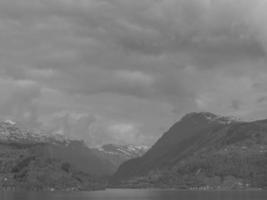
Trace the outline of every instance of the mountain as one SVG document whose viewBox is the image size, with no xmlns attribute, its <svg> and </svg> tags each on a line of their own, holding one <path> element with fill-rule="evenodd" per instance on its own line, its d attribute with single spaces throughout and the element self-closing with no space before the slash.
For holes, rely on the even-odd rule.
<svg viewBox="0 0 267 200">
<path fill-rule="evenodd" d="M 10 120 L 5 120 L 7 121 L 1 121 L 0 124 L 0 141 L 5 142 L 12 142 L 16 143 L 16 142 L 28 144 L 37 143 L 48 143 L 59 144 L 63 144 L 67 145 L 70 141 L 62 135 L 56 134 L 52 135 L 50 134 L 46 134 L 41 132 L 37 133 L 27 129 L 21 127 L 14 122 Z"/>
<path fill-rule="evenodd" d="M 239 121 L 232 118 L 219 116 L 211 113 L 191 113 L 186 115 L 178 122 L 171 127 L 142 157 L 130 160 L 122 164 L 114 175 L 111 180 L 111 184 L 126 187 L 153 187 L 157 186 L 162 187 L 180 187 L 184 188 L 214 187 L 218 188 L 249 187 L 267 187 L 267 120 L 248 122 Z"/>
<path fill-rule="evenodd" d="M 148 147 L 143 145 L 140 146 L 136 145 L 124 145 L 106 144 L 108 145 L 104 145 L 100 148 L 98 148 L 98 150 L 107 154 L 119 155 L 120 156 L 124 157 L 125 159 L 129 159 L 142 156 L 148 149 Z"/>
<path fill-rule="evenodd" d="M 32 131 L 18 127 L 14 122 L 8 121 L 0 122 L 0 179 L 5 181 L 1 183 L 3 187 L 18 187 L 36 189 L 46 189 L 50 188 L 63 189 L 86 189 L 86 190 L 98 188 L 104 186 L 105 182 L 102 177 L 111 175 L 113 172 L 111 162 L 96 155 L 93 150 L 89 148 L 81 141 L 68 140 L 61 135 L 49 135 L 32 132 Z"/>
<path fill-rule="evenodd" d="M 112 166 L 113 172 L 115 172 L 122 163 L 128 160 L 142 156 L 148 149 L 148 147 L 143 145 L 139 146 L 135 145 L 122 145 L 110 144 L 106 144 L 99 148 L 91 149 L 94 150 L 95 154 L 105 160 L 107 160 L 111 162 L 113 167 Z"/>
<path fill-rule="evenodd" d="M 185 116 L 178 122 L 171 127 L 148 151 L 143 157 L 131 160 L 120 167 L 118 172 L 114 176 L 116 179 L 121 177 L 126 178 L 134 176 L 144 175 L 150 171 L 151 169 L 155 169 L 170 165 L 183 157 L 187 152 L 188 148 L 194 143 L 203 137 L 203 134 L 219 129 L 230 123 L 235 123 L 224 117 L 219 117 L 211 113 L 190 113 Z M 130 170 L 131 166 L 134 168 Z"/>
</svg>

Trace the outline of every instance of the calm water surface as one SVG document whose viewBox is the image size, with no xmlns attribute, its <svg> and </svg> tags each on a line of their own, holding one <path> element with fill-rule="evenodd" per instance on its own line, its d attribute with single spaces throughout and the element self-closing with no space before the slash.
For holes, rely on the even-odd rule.
<svg viewBox="0 0 267 200">
<path fill-rule="evenodd" d="M 35 193 L 19 192 L 4 192 L 0 193 L 0 200 L 267 200 L 267 191 L 231 191 L 227 192 L 223 191 L 206 191 L 208 192 L 200 191 L 187 191 L 165 190 L 146 190 L 120 189 L 111 189 L 111 190 L 91 192 L 54 192 L 50 193 L 44 192 Z"/>
</svg>

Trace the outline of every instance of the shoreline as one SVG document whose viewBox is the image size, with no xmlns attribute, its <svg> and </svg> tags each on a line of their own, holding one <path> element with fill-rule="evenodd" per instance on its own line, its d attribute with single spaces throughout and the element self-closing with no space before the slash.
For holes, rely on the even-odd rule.
<svg viewBox="0 0 267 200">
<path fill-rule="evenodd" d="M 172 188 L 173 187 L 168 188 L 152 187 L 143 188 L 133 187 L 108 187 L 110 188 L 106 188 L 106 190 L 118 189 L 118 190 L 122 189 L 121 190 L 125 189 L 132 190 L 162 190 L 171 191 L 169 190 L 176 191 L 190 191 L 195 192 L 193 191 L 199 192 L 199 191 L 203 192 L 208 191 L 206 192 L 213 191 L 220 191 L 224 192 L 231 191 L 240 191 L 238 192 L 247 191 L 267 191 L 267 187 L 266 189 L 262 188 L 248 188 L 244 189 L 240 188 L 236 189 L 228 189 L 224 188 L 218 189 L 205 189 L 207 190 L 199 189 L 188 189 Z"/>
</svg>

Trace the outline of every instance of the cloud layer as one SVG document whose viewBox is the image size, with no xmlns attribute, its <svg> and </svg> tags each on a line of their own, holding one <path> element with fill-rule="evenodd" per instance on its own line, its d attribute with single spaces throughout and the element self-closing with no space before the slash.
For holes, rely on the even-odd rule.
<svg viewBox="0 0 267 200">
<path fill-rule="evenodd" d="M 184 114 L 191 111 L 208 111 L 230 115 L 236 115 L 245 119 L 253 119 L 267 116 L 267 92 L 266 81 L 267 76 L 266 59 L 267 43 L 266 0 L 146 0 L 140 1 L 126 0 L 0 0 L 0 88 L 1 92 L 0 105 L 2 119 L 10 118 L 34 127 L 40 127 L 84 139 L 91 145 L 97 145 L 109 142 L 121 143 L 152 144 L 166 128 Z"/>
</svg>

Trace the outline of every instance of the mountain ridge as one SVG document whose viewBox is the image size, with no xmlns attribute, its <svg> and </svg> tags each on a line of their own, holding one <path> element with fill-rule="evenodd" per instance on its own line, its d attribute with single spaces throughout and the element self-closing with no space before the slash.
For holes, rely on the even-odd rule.
<svg viewBox="0 0 267 200">
<path fill-rule="evenodd" d="M 128 160 L 142 156 L 148 149 L 148 147 L 144 145 L 123 145 L 111 144 L 107 144 L 102 146 L 101 147 L 92 149 L 98 156 L 106 160 L 109 160 L 112 164 L 112 170 L 115 174 L 115 172 L 121 164 Z"/>
<path fill-rule="evenodd" d="M 110 162 L 99 157 L 82 141 L 68 139 L 62 135 L 53 134 L 37 133 L 33 131 L 19 127 L 15 122 L 5 121 L 0 122 L 0 148 L 1 152 L 0 159 L 0 185 L 2 189 L 9 188 L 33 190 L 91 190 L 104 188 L 106 184 L 105 177 L 110 175 L 113 173 Z"/>
<path fill-rule="evenodd" d="M 63 190 L 88 190 L 100 188 L 105 188 L 107 177 L 113 174 L 121 163 L 134 157 L 140 156 L 146 151 L 145 147 L 130 145 L 105 145 L 100 149 L 89 148 L 85 142 L 77 140 L 70 139 L 60 134 L 48 134 L 44 131 L 40 131 L 36 132 L 32 130 L 24 128 L 13 121 L 10 120 L 0 121 L 0 148 L 1 152 L 0 159 L 0 187 L 1 185 L 1 180 L 4 180 L 2 187 L 7 188 L 26 188 L 32 190 L 48 190 L 52 189 Z"/>
<path fill-rule="evenodd" d="M 264 172 L 265 163 L 262 162 L 267 154 L 262 153 L 267 147 L 267 120 L 262 120 L 247 122 L 236 120 L 230 120 L 226 117 L 222 117 L 211 113 L 190 113 L 182 118 L 169 129 L 152 147 L 145 155 L 139 158 L 130 160 L 121 165 L 118 170 L 111 179 L 111 184 L 123 186 L 127 185 L 132 186 L 140 184 L 152 185 L 152 187 L 161 183 L 156 181 L 153 186 L 151 180 L 159 175 L 165 182 L 169 182 L 165 186 L 171 187 L 178 184 L 179 180 L 183 180 L 188 188 L 188 177 L 196 182 L 192 186 L 200 184 L 204 184 L 196 174 L 201 174 L 203 179 L 210 180 L 207 172 L 201 166 L 203 165 L 211 171 L 215 171 L 214 177 L 223 177 L 219 182 L 218 186 L 223 185 L 224 179 L 228 176 L 232 176 L 235 181 L 257 186 L 260 185 L 256 175 L 249 175 L 252 171 L 247 169 L 243 169 L 245 165 L 248 169 L 254 169 L 257 167 L 253 160 L 253 155 L 260 157 L 258 161 L 261 167 L 256 169 L 256 173 L 261 173 L 263 177 L 267 176 Z M 222 158 L 230 161 L 221 171 L 216 170 L 216 162 L 210 164 L 208 160 L 215 160 L 220 164 Z M 241 176 L 238 172 L 230 169 L 239 169 L 232 163 L 241 162 L 245 162 L 246 158 L 249 162 L 238 167 L 248 174 Z M 238 154 L 245 160 L 238 161 Z M 192 170 L 188 170 L 192 165 L 196 166 Z M 180 179 L 175 181 L 173 177 L 180 177 Z M 242 153 L 245 148 L 248 154 Z M 229 167 L 229 173 L 224 173 Z M 237 156 L 233 159 L 231 155 Z M 166 173 L 172 174 L 168 177 Z M 202 175 L 198 170 L 203 171 Z M 171 179 L 174 183 L 169 183 Z"/>
</svg>

